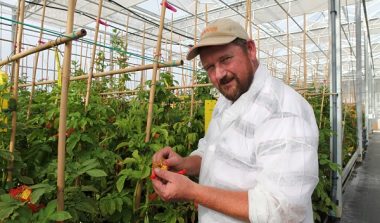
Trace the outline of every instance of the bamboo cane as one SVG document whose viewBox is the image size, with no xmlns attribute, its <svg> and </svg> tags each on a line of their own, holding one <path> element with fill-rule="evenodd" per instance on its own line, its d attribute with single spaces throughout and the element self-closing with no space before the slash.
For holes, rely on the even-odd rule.
<svg viewBox="0 0 380 223">
<path fill-rule="evenodd" d="M 260 29 L 257 29 L 257 57 L 260 58 Z"/>
<path fill-rule="evenodd" d="M 170 35 L 171 33 L 170 38 L 170 46 L 169 59 L 167 60 L 171 61 L 172 60 L 172 56 L 173 52 L 171 51 L 173 51 L 172 47 L 173 39 L 173 14 L 172 12 L 171 21 L 171 26 Z M 169 67 L 169 72 L 172 73 L 172 67 Z"/>
<path fill-rule="evenodd" d="M 126 27 L 125 43 L 125 51 L 129 52 L 128 51 L 128 45 L 129 39 L 128 41 L 129 37 L 128 33 L 129 25 L 130 17 L 129 12 L 127 16 Z M 121 78 L 121 74 L 119 74 L 118 77 L 118 84 L 119 82 L 118 86 L 120 90 L 121 81 L 120 83 Z M 121 69 L 121 67 L 118 68 Z"/>
<path fill-rule="evenodd" d="M 89 45 L 87 42 L 86 46 L 86 50 L 85 57 L 84 67 L 83 71 L 87 71 L 87 61 L 88 55 Z M 92 46 L 95 47 L 97 46 Z"/>
<path fill-rule="evenodd" d="M 93 74 L 94 78 L 98 77 L 102 77 L 112 75 L 124 73 L 133 72 L 150 69 L 154 68 L 154 64 L 148 64 L 140 66 L 130 67 L 129 67 L 117 70 L 106 71 Z M 172 66 L 178 66 L 183 65 L 183 61 L 181 60 L 178 60 L 174 61 L 168 61 L 157 64 L 157 68 L 162 68 Z M 70 81 L 79 80 L 83 80 L 88 78 L 88 74 L 84 75 L 83 75 L 72 77 L 70 77 Z M 46 81 L 36 82 L 35 85 L 39 85 L 52 84 L 57 82 L 57 80 L 48 80 L 50 81 Z M 33 84 L 23 84 L 19 86 L 22 87 L 28 87 L 32 85 Z"/>
<path fill-rule="evenodd" d="M 149 99 L 148 114 L 147 120 L 146 133 L 145 142 L 149 142 L 150 138 L 151 128 L 152 122 L 153 108 L 154 100 L 156 85 L 156 79 L 157 73 L 159 66 L 159 62 L 158 64 L 160 57 L 161 49 L 162 33 L 164 25 L 165 13 L 166 8 L 165 6 L 166 0 L 163 0 L 162 3 L 160 21 L 158 36 L 156 47 L 156 53 L 154 56 L 154 64 L 152 74 L 152 78 L 151 82 Z"/>
<path fill-rule="evenodd" d="M 249 6 L 249 12 L 248 14 L 249 18 L 248 22 L 249 34 L 250 39 L 252 39 L 252 24 L 251 26 L 252 22 L 252 7 L 251 0 L 248 0 Z"/>
<path fill-rule="evenodd" d="M 23 31 L 24 14 L 25 0 L 20 0 L 19 4 L 19 8 L 20 12 L 18 20 L 19 24 L 17 28 L 16 49 L 16 53 L 20 52 L 21 51 Z M 20 60 L 18 59 L 19 60 L 15 60 L 13 80 L 14 81 L 13 90 L 13 98 L 17 103 L 18 97 L 18 84 L 19 74 L 20 64 Z M 14 154 L 16 135 L 16 129 L 17 115 L 16 111 L 12 111 L 12 126 L 10 144 L 9 148 L 10 154 Z M 13 172 L 13 155 L 10 156 L 12 157 L 10 160 L 8 164 L 8 169 L 7 182 L 12 182 Z"/>
<path fill-rule="evenodd" d="M 208 5 L 206 2 L 205 7 L 205 23 L 208 24 Z"/>
<path fill-rule="evenodd" d="M 249 7 L 249 1 L 251 0 L 246 0 L 246 10 L 245 25 L 245 29 L 247 33 L 248 31 L 248 23 L 249 19 L 248 15 Z"/>
<path fill-rule="evenodd" d="M 47 50 L 47 54 L 46 67 L 46 80 L 50 79 L 49 78 L 48 74 L 49 66 L 49 59 L 50 53 L 49 55 L 49 50 Z M 48 88 L 48 85 L 46 85 L 46 92 Z"/>
<path fill-rule="evenodd" d="M 273 64 L 274 58 L 274 47 L 272 47 L 272 52 L 271 56 L 272 54 L 271 59 L 271 63 L 270 68 L 271 66 L 271 72 L 272 76 L 275 76 Z"/>
<path fill-rule="evenodd" d="M 61 44 L 66 43 L 72 40 L 75 40 L 82 37 L 86 35 L 86 30 L 82 29 L 80 30 L 79 30 L 74 33 L 68 34 L 64 37 L 60 37 L 55 40 L 52 40 L 42 45 L 37 46 L 29 49 L 22 52 L 17 53 L 14 55 L 4 60 L 0 61 L 0 66 L 2 66 L 9 63 L 17 60 L 27 56 L 31 54 L 45 50 L 56 46 Z"/>
<path fill-rule="evenodd" d="M 128 13 L 127 18 L 126 25 L 126 29 L 125 44 L 125 48 L 127 52 L 128 50 L 128 35 L 129 21 L 130 17 Z M 144 24 L 145 26 L 145 23 Z"/>
<path fill-rule="evenodd" d="M 145 65 L 145 42 L 146 28 L 146 24 L 144 21 L 143 36 L 141 48 L 142 60 L 142 64 L 140 65 Z M 142 89 L 146 88 L 144 87 L 145 79 L 145 70 L 142 70 L 141 73 L 140 81 L 140 85 L 141 89 Z"/>
<path fill-rule="evenodd" d="M 12 42 L 12 50 L 15 51 L 14 53 L 18 53 L 16 51 L 17 39 L 17 31 L 19 30 L 18 28 L 18 24 L 13 24 L 13 26 L 16 26 L 14 30 L 16 30 L 15 31 Z M 20 19 L 20 7 L 21 1 L 18 1 L 18 4 L 16 13 L 16 17 L 19 22 Z M 15 63 L 12 63 L 11 68 L 11 76 L 10 80 L 14 80 L 15 68 Z M 13 27 L 12 28 L 13 30 Z"/>
<path fill-rule="evenodd" d="M 65 44 L 64 60 L 63 63 L 62 83 L 61 94 L 60 107 L 60 111 L 58 139 L 58 152 L 57 175 L 57 211 L 64 211 L 64 199 L 65 177 L 64 171 L 65 169 L 65 158 L 66 130 L 67 110 L 68 94 L 69 82 L 71 67 L 71 62 L 72 42 L 70 41 Z M 72 0 L 68 2 L 67 20 L 66 33 L 72 33 L 73 29 L 73 24 L 76 0 Z"/>
<path fill-rule="evenodd" d="M 166 6 L 166 0 L 162 0 L 162 5 L 161 9 L 160 22 L 156 47 L 156 53 L 154 56 L 154 60 L 150 90 L 149 100 L 148 111 L 147 119 L 146 132 L 145 142 L 149 142 L 150 138 L 152 123 L 153 109 L 155 92 L 156 86 L 156 82 L 157 72 L 159 68 L 159 64 L 161 49 L 162 34 L 164 26 L 165 14 L 166 9 L 165 4 Z M 141 200 L 142 184 L 141 179 L 136 185 L 135 194 L 134 211 L 139 209 Z"/>
<path fill-rule="evenodd" d="M 195 22 L 194 29 L 194 45 L 196 45 L 197 33 L 197 18 L 198 4 L 198 0 L 195 0 L 195 9 L 194 18 Z M 192 80 L 192 85 L 196 84 L 195 83 L 196 75 L 196 58 L 194 58 L 193 61 L 192 67 L 193 71 Z M 194 107 L 194 89 L 191 89 L 191 102 L 190 113 L 190 117 L 194 116 L 193 115 Z"/>
<path fill-rule="evenodd" d="M 80 59 L 79 68 L 82 69 L 82 62 L 83 48 L 83 41 L 81 41 L 80 50 Z"/>
<path fill-rule="evenodd" d="M 326 86 L 324 83 L 323 88 L 322 95 L 322 99 L 320 109 L 319 125 L 319 128 L 321 128 L 323 115 L 324 102 L 325 94 L 325 86 Z"/>
<path fill-rule="evenodd" d="M 90 98 L 90 91 L 92 82 L 94 66 L 96 51 L 96 46 L 98 38 L 99 27 L 99 23 L 101 18 L 102 10 L 103 0 L 99 0 L 98 9 L 98 13 L 96 23 L 94 39 L 94 46 L 92 50 L 90 66 L 88 74 L 87 85 L 86 91 L 85 106 L 85 110 L 87 110 Z"/>
</svg>

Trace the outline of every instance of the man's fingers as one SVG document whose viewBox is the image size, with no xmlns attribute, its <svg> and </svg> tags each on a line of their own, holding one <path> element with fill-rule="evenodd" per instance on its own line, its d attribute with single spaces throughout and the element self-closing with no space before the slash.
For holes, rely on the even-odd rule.
<svg viewBox="0 0 380 223">
<path fill-rule="evenodd" d="M 164 159 L 167 159 L 172 151 L 171 147 L 165 147 L 153 155 L 152 160 L 154 162 L 160 162 Z"/>
</svg>

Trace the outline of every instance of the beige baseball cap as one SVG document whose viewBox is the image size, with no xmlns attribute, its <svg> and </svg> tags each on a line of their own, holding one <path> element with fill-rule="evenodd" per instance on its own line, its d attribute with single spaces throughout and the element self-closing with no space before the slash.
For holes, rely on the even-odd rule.
<svg viewBox="0 0 380 223">
<path fill-rule="evenodd" d="M 194 46 L 190 49 L 186 57 L 187 60 L 190 60 L 196 57 L 199 53 L 199 47 L 211 46 L 222 45 L 227 44 L 238 38 L 249 40 L 249 36 L 243 27 L 238 23 L 230 19 L 219 19 L 206 26 L 206 27 L 202 32 L 200 37 L 200 41 Z"/>
</svg>

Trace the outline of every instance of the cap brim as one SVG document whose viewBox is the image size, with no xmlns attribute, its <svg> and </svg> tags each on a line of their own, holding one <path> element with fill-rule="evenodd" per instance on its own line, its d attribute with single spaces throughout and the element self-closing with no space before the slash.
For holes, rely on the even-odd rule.
<svg viewBox="0 0 380 223">
<path fill-rule="evenodd" d="M 202 40 L 196 45 L 191 48 L 187 54 L 186 58 L 187 60 L 191 60 L 197 56 L 198 54 L 199 56 L 199 50 L 201 47 L 212 46 L 222 45 L 227 44 L 231 42 L 237 38 L 236 36 L 221 36 L 215 37 L 215 36 L 211 38 L 206 38 Z"/>
</svg>

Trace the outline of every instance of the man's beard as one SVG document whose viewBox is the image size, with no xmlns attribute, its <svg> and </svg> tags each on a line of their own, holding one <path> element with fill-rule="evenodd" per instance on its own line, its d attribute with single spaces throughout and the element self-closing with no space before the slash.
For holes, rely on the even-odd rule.
<svg viewBox="0 0 380 223">
<path fill-rule="evenodd" d="M 220 80 L 218 85 L 218 89 L 223 96 L 230 100 L 234 102 L 235 101 L 243 94 L 248 90 L 251 83 L 243 84 L 239 78 L 234 75 L 227 75 L 222 79 Z"/>
</svg>

